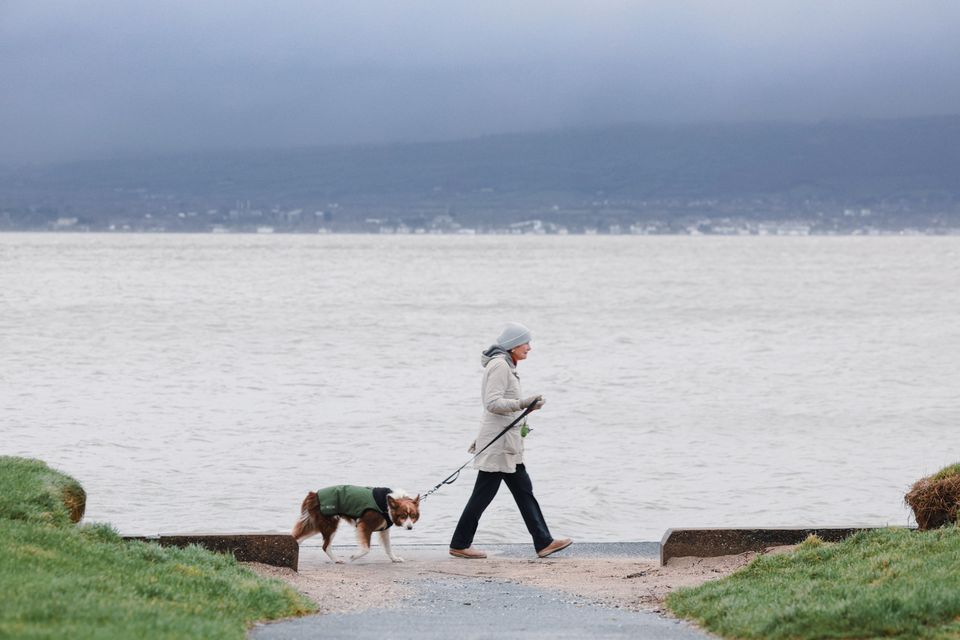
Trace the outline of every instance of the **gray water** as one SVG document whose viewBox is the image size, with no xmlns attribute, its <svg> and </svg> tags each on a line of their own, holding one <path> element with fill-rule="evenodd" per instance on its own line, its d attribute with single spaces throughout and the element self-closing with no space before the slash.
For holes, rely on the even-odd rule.
<svg viewBox="0 0 960 640">
<path fill-rule="evenodd" d="M 906 524 L 911 520 L 901 498 L 914 479 L 960 459 L 960 237 L 867 238 L 214 236 L 0 234 L 0 453 L 40 458 L 80 479 L 89 494 L 87 520 L 110 522 L 123 533 L 290 530 L 306 491 L 331 484 L 354 483 L 425 491 L 465 461 L 479 420 L 480 353 L 504 320 L 521 320 L 533 329 L 533 351 L 519 367 L 525 392 L 545 394 L 547 405 L 532 418 L 526 461 L 552 533 L 586 541 L 654 540 L 669 526 Z M 396 542 L 447 542 L 476 474 L 469 471 L 425 502 L 420 527 L 396 534 Z M 529 540 L 505 487 L 481 522 L 478 543 Z"/>
</svg>

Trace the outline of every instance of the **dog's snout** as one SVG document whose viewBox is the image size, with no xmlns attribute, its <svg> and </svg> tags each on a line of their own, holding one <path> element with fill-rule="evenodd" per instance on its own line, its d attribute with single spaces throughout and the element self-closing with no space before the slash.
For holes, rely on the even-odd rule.
<svg viewBox="0 0 960 640">
<path fill-rule="evenodd" d="M 405 528 L 408 530 L 412 530 L 413 526 L 412 524 L 408 523 L 406 523 Z"/>
</svg>

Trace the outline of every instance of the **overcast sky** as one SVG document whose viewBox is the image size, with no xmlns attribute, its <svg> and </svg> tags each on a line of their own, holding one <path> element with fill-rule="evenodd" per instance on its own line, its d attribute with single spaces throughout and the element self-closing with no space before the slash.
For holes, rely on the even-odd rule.
<svg viewBox="0 0 960 640">
<path fill-rule="evenodd" d="M 809 0 L 574 2 L 565 1 L 345 0 L 290 1 L 198 0 L 154 1 L 0 0 L 0 162 L 45 161 L 122 154 L 214 149 L 449 139 L 493 133 L 629 122 L 793 120 L 858 117 L 888 117 L 960 113 L 960 0 Z"/>
</svg>

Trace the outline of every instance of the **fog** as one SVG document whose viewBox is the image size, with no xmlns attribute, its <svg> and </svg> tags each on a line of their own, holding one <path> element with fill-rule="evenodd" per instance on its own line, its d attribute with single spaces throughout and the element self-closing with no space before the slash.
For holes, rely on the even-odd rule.
<svg viewBox="0 0 960 640">
<path fill-rule="evenodd" d="M 818 1 L 508 2 L 460 3 L 440 2 L 175 1 L 156 3 L 0 0 L 0 161 L 14 163 L 202 150 L 452 139 L 494 133 L 631 122 L 792 120 L 813 121 L 831 118 L 879 118 L 960 113 L 960 4 L 954 0 L 907 2 L 879 0 Z"/>
</svg>

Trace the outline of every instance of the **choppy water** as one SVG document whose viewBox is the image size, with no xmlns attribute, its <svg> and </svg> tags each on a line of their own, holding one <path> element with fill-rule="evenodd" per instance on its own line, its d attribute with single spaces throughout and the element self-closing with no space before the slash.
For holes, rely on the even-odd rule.
<svg viewBox="0 0 960 640">
<path fill-rule="evenodd" d="M 548 397 L 528 442 L 528 466 L 553 533 L 593 541 L 658 539 L 668 526 L 908 523 L 901 497 L 912 480 L 960 458 L 960 238 L 415 237 L 317 236 L 34 235 L 0 234 L 0 453 L 41 458 L 79 478 L 89 492 L 87 520 L 109 521 L 123 533 L 289 530 L 306 490 L 335 483 L 377 484 L 424 491 L 464 462 L 479 419 L 479 351 L 490 343 L 502 321 L 516 318 L 534 329 L 533 352 L 520 368 L 525 391 Z M 396 541 L 447 542 L 475 474 L 469 472 L 426 502 L 420 528 L 396 535 Z M 505 488 L 482 520 L 478 542 L 529 539 Z"/>
</svg>

